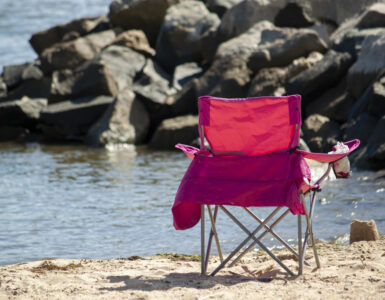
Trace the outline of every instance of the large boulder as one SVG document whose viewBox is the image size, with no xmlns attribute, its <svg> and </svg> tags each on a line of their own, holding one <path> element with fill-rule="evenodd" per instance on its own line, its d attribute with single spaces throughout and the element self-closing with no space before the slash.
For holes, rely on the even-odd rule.
<svg viewBox="0 0 385 300">
<path fill-rule="evenodd" d="M 125 90 L 121 92 L 103 115 L 89 130 L 86 137 L 86 143 L 95 146 L 111 144 L 124 143 L 136 144 L 143 143 L 147 137 L 150 121 L 148 113 L 145 107 L 139 100 L 135 98 L 135 94 L 129 90 Z"/>
<path fill-rule="evenodd" d="M 92 31 L 99 26 L 100 23 L 104 21 L 103 17 L 98 18 L 87 18 L 77 19 L 70 22 L 66 24 L 56 26 L 40 32 L 33 34 L 30 40 L 30 43 L 32 47 L 36 52 L 39 55 L 46 49 L 61 41 L 73 33 L 73 36 L 82 36 Z"/>
<path fill-rule="evenodd" d="M 318 114 L 314 114 L 309 116 L 305 121 L 302 128 L 305 141 L 306 141 L 311 151 L 316 152 L 325 152 L 330 151 L 333 145 L 335 145 L 339 139 L 340 135 L 340 127 L 338 123 L 332 121 L 328 118 L 324 116 Z"/>
<path fill-rule="evenodd" d="M 175 149 L 175 144 L 180 143 L 189 144 L 199 136 L 198 129 L 198 117 L 189 115 L 190 116 L 182 116 L 170 119 L 167 119 L 162 122 L 155 132 L 148 145 L 150 149 L 163 150 L 171 150 Z"/>
<path fill-rule="evenodd" d="M 332 50 L 329 50 L 322 60 L 313 65 L 312 67 L 296 76 L 289 82 L 287 89 L 287 94 L 301 94 L 303 97 L 303 107 L 305 108 L 307 104 L 327 89 L 338 84 L 341 79 L 345 76 L 349 68 L 353 62 L 351 55 L 347 53 L 338 53 Z"/>
<path fill-rule="evenodd" d="M 4 66 L 3 70 L 3 74 L 2 74 L 4 82 L 8 89 L 12 89 L 18 86 L 24 81 L 32 79 L 35 80 L 39 80 L 43 78 L 43 73 L 41 70 L 39 61 L 34 62 L 22 64 Z"/>
<path fill-rule="evenodd" d="M 204 69 L 194 62 L 188 62 L 190 63 L 186 63 L 176 66 L 176 67 L 173 74 L 173 87 L 177 89 L 177 90 L 181 90 L 183 86 L 189 82 L 191 80 L 195 78 L 199 78 L 203 73 Z"/>
<path fill-rule="evenodd" d="M 363 12 L 358 19 L 356 27 L 361 28 L 385 27 L 385 3 L 375 3 Z"/>
<path fill-rule="evenodd" d="M 378 36 L 370 36 L 366 37 L 362 45 L 361 53 L 358 59 L 355 63 L 350 69 L 348 75 L 348 90 L 357 98 L 359 98 L 366 88 L 375 80 L 378 75 L 385 67 L 385 35 L 380 35 Z"/>
<path fill-rule="evenodd" d="M 174 69 L 176 65 L 186 62 L 194 61 L 198 62 L 202 60 L 201 47 L 201 38 L 207 31 L 218 26 L 220 21 L 217 15 L 209 12 L 202 2 L 189 0 L 173 6 L 168 9 L 157 40 L 156 47 L 156 57 L 162 66 L 170 71 Z"/>
<path fill-rule="evenodd" d="M 226 11 L 242 1 L 244 0 L 206 0 L 206 4 L 209 10 L 215 13 L 220 17 L 222 17 Z"/>
<path fill-rule="evenodd" d="M 51 95 L 49 99 L 51 103 L 60 101 L 64 99 L 74 99 L 80 97 L 103 95 L 109 95 L 116 96 L 125 89 L 132 87 L 134 79 L 144 68 L 146 61 L 145 57 L 132 49 L 121 46 L 113 45 L 106 48 L 97 55 L 91 60 L 85 63 L 74 71 L 66 70 L 54 72 L 52 78 Z"/>
<path fill-rule="evenodd" d="M 0 126 L 13 126 L 32 127 L 36 125 L 36 123 L 40 116 L 41 111 L 46 108 L 47 104 L 47 99 L 30 99 L 25 97 L 20 100 L 13 100 L 2 102 L 0 102 Z"/>
<path fill-rule="evenodd" d="M 17 100 L 23 97 L 36 98 L 43 98 L 47 99 L 50 95 L 51 81 L 52 83 L 51 77 L 43 77 L 40 79 L 31 79 L 23 81 L 15 88 L 11 90 L 8 90 L 7 94 L 4 98 L 0 99 L 0 101 Z"/>
<path fill-rule="evenodd" d="M 371 99 L 368 105 L 368 112 L 379 118 L 380 118 L 385 115 L 385 76 L 379 81 L 374 83 L 373 86 L 373 91 Z"/>
<path fill-rule="evenodd" d="M 309 115 L 315 114 L 317 113 L 330 118 L 331 120 L 336 121 L 340 123 L 344 123 L 348 120 L 349 112 L 354 103 L 354 99 L 350 93 L 346 91 L 346 77 L 336 86 L 326 90 L 320 97 L 313 101 L 307 106 L 306 110 L 306 114 Z"/>
<path fill-rule="evenodd" d="M 361 143 L 361 147 L 366 145 L 368 140 L 370 137 L 370 133 L 372 133 L 377 123 L 377 119 L 372 115 L 366 112 L 364 112 L 356 118 L 351 120 L 343 125 L 344 132 L 343 137 L 344 140 L 348 140 L 359 139 Z"/>
<path fill-rule="evenodd" d="M 323 55 L 317 52 L 312 52 L 307 58 L 303 57 L 297 59 L 292 62 L 289 66 L 280 68 L 279 67 L 267 68 L 262 69 L 258 71 L 256 75 L 251 82 L 248 94 L 250 97 L 270 95 L 277 96 L 281 96 L 287 92 L 285 88 L 289 81 L 289 80 L 303 71 L 309 68 L 313 65 L 318 61 L 322 59 Z"/>
<path fill-rule="evenodd" d="M 297 3 L 289 2 L 285 7 L 280 10 L 274 18 L 274 24 L 279 27 L 303 28 L 312 26 L 316 21 L 309 15 L 307 11 Z"/>
<path fill-rule="evenodd" d="M 144 31 L 152 46 L 155 45 L 156 40 L 166 12 L 170 6 L 183 0 L 115 0 L 110 4 L 109 15 L 109 19 L 112 26 L 117 26 L 126 29 L 140 29 Z"/>
<path fill-rule="evenodd" d="M 39 126 L 42 130 L 46 138 L 50 140 L 77 140 L 82 141 L 89 129 L 104 113 L 113 101 L 114 97 L 104 96 L 99 96 L 97 97 L 90 97 L 64 101 L 50 105 L 40 113 L 40 122 Z"/>
<path fill-rule="evenodd" d="M 113 29 L 91 34 L 66 42 L 58 43 L 44 50 L 40 56 L 43 71 L 46 73 L 50 73 L 55 70 L 69 69 L 73 69 L 79 66 L 86 61 L 92 59 L 97 54 L 106 46 L 112 42 L 121 31 L 120 29 Z"/>
<path fill-rule="evenodd" d="M 139 30 L 127 30 L 117 36 L 111 43 L 111 45 L 116 45 L 128 47 L 146 56 L 150 57 L 155 56 L 155 50 L 150 46 L 147 38 L 143 31 Z"/>
</svg>

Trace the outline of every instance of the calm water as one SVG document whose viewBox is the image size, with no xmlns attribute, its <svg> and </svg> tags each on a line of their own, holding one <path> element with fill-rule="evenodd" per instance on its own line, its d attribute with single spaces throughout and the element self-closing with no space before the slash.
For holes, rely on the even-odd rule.
<svg viewBox="0 0 385 300">
<path fill-rule="evenodd" d="M 143 148 L 117 148 L 108 150 L 94 149 L 78 146 L 48 146 L 35 144 L 27 145 L 3 144 L 0 148 L 0 252 L 0 265 L 39 259 L 48 257 L 109 259 L 134 255 L 147 256 L 163 252 L 200 253 L 199 226 L 185 231 L 174 231 L 172 224 L 171 206 L 180 180 L 190 161 L 182 153 L 167 152 L 151 152 Z M 380 232 L 385 233 L 384 207 L 385 183 L 374 180 L 374 172 L 355 172 L 354 176 L 347 180 L 328 181 L 317 204 L 314 230 L 317 237 L 322 239 L 346 241 L 352 219 L 375 219 Z M 232 227 L 224 215 L 220 215 L 218 221 L 221 226 L 220 239 L 233 245 L 245 235 Z M 297 235 L 292 229 L 295 224 L 296 218 L 290 218 L 278 232 L 287 237 Z"/>
</svg>

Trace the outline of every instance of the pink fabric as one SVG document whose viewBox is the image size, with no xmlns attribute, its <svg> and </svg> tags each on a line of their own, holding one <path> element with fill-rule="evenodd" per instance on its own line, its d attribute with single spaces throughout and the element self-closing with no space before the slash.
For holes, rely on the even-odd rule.
<svg viewBox="0 0 385 300">
<path fill-rule="evenodd" d="M 193 227 L 200 219 L 200 204 L 248 206 L 287 206 L 293 214 L 304 213 L 299 196 L 300 189 L 304 183 L 303 176 L 309 172 L 308 168 L 301 155 L 294 153 L 278 153 L 262 156 L 221 156 L 207 157 L 196 155 L 192 161 L 178 189 L 172 210 L 174 217 L 174 227 L 179 230 Z"/>
<path fill-rule="evenodd" d="M 330 154 L 326 153 L 313 153 L 301 150 L 296 150 L 296 152 L 300 154 L 305 158 L 315 160 L 320 162 L 329 163 L 336 161 L 348 155 L 353 151 L 357 149 L 360 143 L 360 141 L 356 139 L 351 141 L 345 142 L 343 143 L 349 147 L 349 151 L 345 153 Z"/>
<path fill-rule="evenodd" d="M 269 97 L 239 98 L 229 99 L 205 96 L 199 98 L 198 102 L 199 106 L 199 122 L 204 128 L 205 136 L 211 147 L 211 150 L 214 155 L 246 155 L 250 156 L 261 155 L 291 148 L 297 146 L 299 138 L 299 131 L 301 123 L 300 96 L 297 95 L 281 97 Z"/>
</svg>

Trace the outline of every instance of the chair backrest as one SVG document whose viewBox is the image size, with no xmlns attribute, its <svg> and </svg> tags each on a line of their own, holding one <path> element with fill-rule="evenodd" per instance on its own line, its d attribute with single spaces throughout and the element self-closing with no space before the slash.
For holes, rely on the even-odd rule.
<svg viewBox="0 0 385 300">
<path fill-rule="evenodd" d="M 230 99 L 207 96 L 200 97 L 198 101 L 199 109 L 199 124 L 201 140 L 203 142 L 203 135 L 207 140 L 214 155 L 245 155 L 249 156 L 262 155 L 284 150 L 288 150 L 297 147 L 299 140 L 299 135 L 301 124 L 301 97 L 298 95 L 290 95 L 292 96 L 272 97 L 236 98 Z M 203 143 L 201 148 L 204 149 Z"/>
</svg>

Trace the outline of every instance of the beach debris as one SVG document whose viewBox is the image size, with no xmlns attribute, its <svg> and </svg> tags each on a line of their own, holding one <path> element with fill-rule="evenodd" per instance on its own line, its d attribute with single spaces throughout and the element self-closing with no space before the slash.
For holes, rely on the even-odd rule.
<svg viewBox="0 0 385 300">
<path fill-rule="evenodd" d="M 361 221 L 356 219 L 352 221 L 350 231 L 350 245 L 354 242 L 361 241 L 374 241 L 379 239 L 379 235 L 376 224 L 374 220 L 365 221 Z"/>
</svg>

